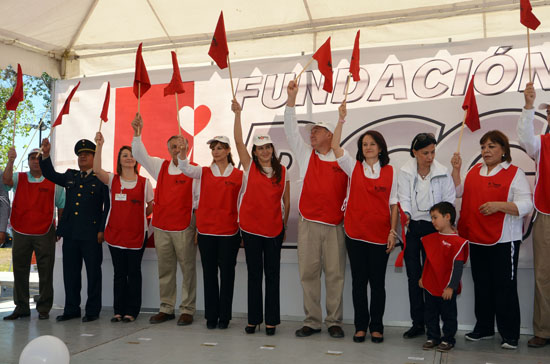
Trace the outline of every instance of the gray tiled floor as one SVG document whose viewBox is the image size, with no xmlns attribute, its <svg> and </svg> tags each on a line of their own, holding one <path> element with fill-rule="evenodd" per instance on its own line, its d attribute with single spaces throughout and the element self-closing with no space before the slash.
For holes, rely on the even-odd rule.
<svg viewBox="0 0 550 364">
<path fill-rule="evenodd" d="M 463 337 L 464 331 L 457 334 L 457 346 L 447 355 L 421 349 L 424 338 L 406 340 L 401 337 L 404 327 L 386 327 L 384 344 L 374 344 L 369 341 L 359 344 L 352 342 L 353 329 L 352 325 L 345 325 L 346 339 L 330 339 L 326 330 L 309 338 L 295 338 L 294 332 L 301 324 L 295 321 L 285 321 L 278 327 L 276 336 L 268 337 L 263 330 L 253 335 L 246 335 L 243 330 L 247 320 L 240 318 L 234 319 L 227 330 L 207 330 L 202 317 L 197 316 L 197 320 L 191 326 L 177 327 L 175 320 L 153 326 L 147 322 L 151 314 L 142 314 L 135 323 L 110 323 L 110 311 L 104 310 L 99 321 L 83 324 L 78 319 L 56 324 L 55 317 L 61 311 L 53 310 L 49 321 L 38 321 L 35 310 L 30 317 L 13 322 L 1 321 L 0 326 L 0 363 L 17 363 L 20 353 L 29 340 L 42 335 L 55 335 L 66 343 L 70 351 L 72 364 L 97 363 L 105 364 L 124 363 L 138 364 L 207 363 L 317 363 L 419 363 L 461 363 L 504 364 L 531 363 L 535 364 L 550 363 L 550 346 L 540 349 L 531 349 L 526 346 L 527 337 L 522 336 L 519 349 L 515 351 L 501 350 L 499 338 L 475 343 L 466 342 Z M 0 315 L 8 315 L 8 310 Z"/>
</svg>

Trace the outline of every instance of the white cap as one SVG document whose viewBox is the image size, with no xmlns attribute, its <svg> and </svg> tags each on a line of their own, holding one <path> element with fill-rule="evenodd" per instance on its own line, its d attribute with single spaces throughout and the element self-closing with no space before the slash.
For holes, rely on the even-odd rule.
<svg viewBox="0 0 550 364">
<path fill-rule="evenodd" d="M 40 154 L 41 153 L 41 149 L 39 148 L 35 148 L 31 150 L 28 154 L 28 156 L 29 156 L 36 153 Z"/>
<path fill-rule="evenodd" d="M 223 136 L 215 136 L 211 139 L 207 141 L 207 144 L 210 144 L 216 141 L 224 143 L 228 145 L 230 145 L 230 141 L 228 137 L 221 135 Z"/>
<path fill-rule="evenodd" d="M 266 135 L 257 135 L 253 137 L 253 145 L 258 146 L 260 146 L 268 144 L 273 144 L 271 139 L 270 136 Z"/>
<path fill-rule="evenodd" d="M 332 123 L 323 121 L 319 121 L 321 122 L 311 123 L 306 125 L 306 128 L 310 133 L 314 126 L 316 126 L 325 128 L 333 134 L 336 126 Z"/>
<path fill-rule="evenodd" d="M 544 103 L 543 103 L 539 105 L 538 109 L 541 110 L 547 110 L 550 105 L 550 104 Z"/>
</svg>

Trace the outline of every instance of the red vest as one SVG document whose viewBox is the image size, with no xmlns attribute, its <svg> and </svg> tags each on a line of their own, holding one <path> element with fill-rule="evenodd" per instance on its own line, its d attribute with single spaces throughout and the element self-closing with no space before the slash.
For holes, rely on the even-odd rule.
<svg viewBox="0 0 550 364">
<path fill-rule="evenodd" d="M 145 237 L 145 212 L 146 204 L 145 199 L 146 179 L 138 175 L 136 186 L 131 189 L 122 189 L 120 177 L 117 173 L 113 178 L 110 191 L 111 201 L 111 205 L 104 233 L 106 242 L 110 245 L 130 249 L 140 249 L 143 245 Z M 126 195 L 126 199 L 117 201 L 116 194 L 122 194 Z"/>
<path fill-rule="evenodd" d="M 511 165 L 507 169 L 503 169 L 493 176 L 480 176 L 481 164 L 476 164 L 468 173 L 465 179 L 462 201 L 461 214 L 458 224 L 458 229 L 459 235 L 469 240 L 471 243 L 485 245 L 494 245 L 499 241 L 502 235 L 502 231 L 505 217 L 504 213 L 498 212 L 488 216 L 482 215 L 478 208 L 483 204 L 492 201 L 507 201 L 511 184 L 517 172 L 518 167 Z"/>
<path fill-rule="evenodd" d="M 330 225 L 337 225 L 341 223 L 344 215 L 342 210 L 342 206 L 346 196 L 348 178 L 344 171 L 339 167 L 337 161 L 331 162 L 321 161 L 313 149 L 309 162 L 302 188 L 299 204 L 299 211 L 302 217 L 308 220 L 322 223 Z"/>
<path fill-rule="evenodd" d="M 217 177 L 213 175 L 210 167 L 203 167 L 202 171 L 200 196 L 198 208 L 196 212 L 196 222 L 197 230 L 200 234 L 223 236 L 230 236 L 238 233 L 238 219 L 237 202 L 242 183 L 242 178 L 243 172 L 235 168 L 229 176 L 225 177 Z"/>
<path fill-rule="evenodd" d="M 445 288 L 449 286 L 453 270 L 455 260 L 466 262 L 468 258 L 468 241 L 455 234 L 449 235 L 440 234 L 436 232 L 428 235 L 421 238 L 426 254 L 422 276 L 422 282 L 424 287 L 432 296 L 441 297 Z M 460 294 L 460 285 L 458 291 Z"/>
<path fill-rule="evenodd" d="M 535 184 L 534 199 L 534 205 L 537 211 L 546 214 L 550 214 L 550 134 L 541 135 L 541 147 L 539 155 L 539 159 L 537 168 L 538 172 L 537 180 Z"/>
<path fill-rule="evenodd" d="M 391 228 L 389 201 L 393 182 L 393 169 L 389 164 L 381 168 L 379 178 L 373 179 L 365 177 L 362 163 L 357 160 L 351 179 L 349 196 L 345 214 L 344 227 L 347 236 L 353 239 L 368 242 L 385 245 Z"/>
<path fill-rule="evenodd" d="M 18 181 L 10 217 L 10 222 L 14 230 L 19 233 L 27 235 L 43 235 L 48 232 L 54 220 L 55 194 L 55 184 L 46 179 L 38 183 L 32 183 L 28 181 L 27 173 L 21 171 L 18 175 Z"/>
<path fill-rule="evenodd" d="M 160 170 L 155 191 L 152 226 L 165 231 L 183 231 L 190 225 L 193 207 L 193 188 L 192 190 L 193 179 L 188 177 L 183 174 L 171 175 L 168 172 L 170 161 L 165 160 Z"/>
<path fill-rule="evenodd" d="M 281 202 L 285 187 L 286 168 L 282 165 L 282 173 L 280 182 L 277 184 L 275 178 L 269 178 L 258 170 L 254 162 L 251 162 L 246 188 L 242 198 L 239 213 L 239 221 L 241 229 L 249 233 L 271 238 L 279 235 L 283 229 L 283 224 Z"/>
</svg>

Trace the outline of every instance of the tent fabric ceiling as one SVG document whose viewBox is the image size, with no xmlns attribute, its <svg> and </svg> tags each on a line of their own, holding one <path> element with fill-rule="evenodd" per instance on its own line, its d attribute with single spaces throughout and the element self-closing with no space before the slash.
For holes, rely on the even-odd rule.
<svg viewBox="0 0 550 364">
<path fill-rule="evenodd" d="M 176 49 L 181 66 L 210 64 L 207 52 L 220 10 L 224 10 L 231 61 L 279 56 L 307 54 L 313 52 L 330 35 L 333 49 L 352 48 L 355 31 L 361 29 L 361 48 L 395 45 L 435 43 L 524 34 L 526 29 L 519 24 L 519 0 L 397 0 L 387 1 L 369 0 L 279 0 L 275 1 L 257 0 L 211 0 L 200 2 L 165 0 L 47 0 L 3 0 L 0 4 L 0 67 L 21 62 L 26 73 L 39 75 L 43 70 L 58 78 L 70 78 L 124 72 L 133 69 L 135 50 L 140 42 L 144 42 L 144 56 L 147 66 L 152 69 L 169 67 L 171 61 L 168 52 Z M 531 0 L 535 15 L 543 22 L 535 33 L 550 32 L 550 4 L 550 0 Z"/>
</svg>

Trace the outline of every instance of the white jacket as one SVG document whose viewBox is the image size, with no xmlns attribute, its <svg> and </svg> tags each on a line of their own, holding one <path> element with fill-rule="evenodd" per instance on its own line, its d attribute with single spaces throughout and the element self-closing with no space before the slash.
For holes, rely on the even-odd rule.
<svg viewBox="0 0 550 364">
<path fill-rule="evenodd" d="M 416 217 L 415 220 L 419 220 L 432 221 L 429 212 L 419 212 L 417 208 L 414 200 L 416 184 L 419 177 L 417 171 L 417 161 L 413 158 L 402 166 L 399 171 L 398 178 L 398 199 L 404 212 Z M 432 201 L 431 205 L 444 201 L 454 204 L 456 195 L 454 183 L 448 169 L 440 163 L 434 160 L 431 167 L 430 187 L 431 189 L 430 194 Z"/>
</svg>

